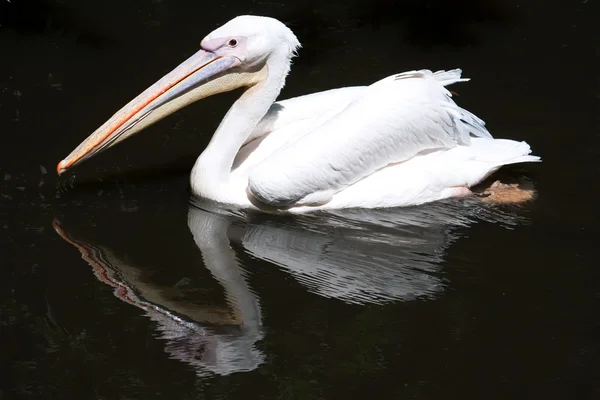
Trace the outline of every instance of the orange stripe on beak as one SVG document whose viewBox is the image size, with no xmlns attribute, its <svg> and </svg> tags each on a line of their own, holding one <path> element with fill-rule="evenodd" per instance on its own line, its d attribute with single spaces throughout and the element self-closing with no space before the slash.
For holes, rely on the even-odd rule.
<svg viewBox="0 0 600 400">
<path fill-rule="evenodd" d="M 56 170 L 59 175 L 75 165 L 109 147 L 132 134 L 131 129 L 136 124 L 158 108 L 202 82 L 233 65 L 235 60 L 228 57 L 224 58 L 210 52 L 200 50 L 188 59 L 143 92 L 116 113 L 85 140 L 64 159 L 58 163 Z M 154 118 L 154 122 L 162 118 L 167 114 Z M 214 68 L 208 66 L 218 61 Z"/>
</svg>

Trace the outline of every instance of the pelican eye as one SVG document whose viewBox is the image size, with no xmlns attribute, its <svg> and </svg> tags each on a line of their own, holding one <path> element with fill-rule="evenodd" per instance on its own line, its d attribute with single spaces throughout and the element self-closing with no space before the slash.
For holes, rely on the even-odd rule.
<svg viewBox="0 0 600 400">
<path fill-rule="evenodd" d="M 237 46 L 238 42 L 236 39 L 230 39 L 227 43 L 228 46 L 233 48 Z"/>
</svg>

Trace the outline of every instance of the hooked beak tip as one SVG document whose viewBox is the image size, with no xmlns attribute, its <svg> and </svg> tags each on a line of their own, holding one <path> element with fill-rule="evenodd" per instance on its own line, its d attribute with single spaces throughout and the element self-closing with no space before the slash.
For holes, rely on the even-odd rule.
<svg viewBox="0 0 600 400">
<path fill-rule="evenodd" d="M 66 160 L 62 160 L 62 161 L 58 163 L 56 169 L 57 173 L 59 176 L 63 174 L 67 169 L 68 167 L 66 162 L 64 161 Z"/>
</svg>

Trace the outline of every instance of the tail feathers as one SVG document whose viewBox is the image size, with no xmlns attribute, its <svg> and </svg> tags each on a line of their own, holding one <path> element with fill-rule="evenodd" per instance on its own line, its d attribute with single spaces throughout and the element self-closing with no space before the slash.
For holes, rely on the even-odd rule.
<svg viewBox="0 0 600 400">
<path fill-rule="evenodd" d="M 541 161 L 541 157 L 530 155 L 531 149 L 528 143 L 521 141 L 522 142 L 506 139 L 497 139 L 493 140 L 481 139 L 474 139 L 469 147 L 474 153 L 477 160 L 495 164 L 499 166 L 525 162 L 536 162 Z"/>
<path fill-rule="evenodd" d="M 502 162 L 502 165 L 507 165 L 520 163 L 529 162 L 541 162 L 541 158 L 539 156 L 527 155 L 525 156 L 517 157 L 507 161 Z"/>
</svg>

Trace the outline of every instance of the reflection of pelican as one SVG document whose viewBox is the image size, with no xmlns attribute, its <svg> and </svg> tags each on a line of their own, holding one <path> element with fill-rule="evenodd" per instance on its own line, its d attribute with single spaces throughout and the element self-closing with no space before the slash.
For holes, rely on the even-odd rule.
<svg viewBox="0 0 600 400">
<path fill-rule="evenodd" d="M 209 34 L 201 43 L 202 49 L 129 103 L 91 135 L 56 167 L 59 173 L 126 138 L 190 103 L 214 94 L 242 87 L 247 89 L 228 112 L 206 149 L 198 159 L 191 175 L 192 191 L 200 197 L 242 207 L 275 208 L 297 211 L 359 207 L 368 208 L 414 205 L 470 193 L 469 189 L 503 165 L 537 160 L 526 143 L 493 139 L 480 119 L 455 104 L 445 86 L 462 81 L 460 70 L 432 72 L 425 70 L 408 72 L 387 77 L 367 87 L 351 87 L 313 94 L 275 103 L 290 68 L 290 60 L 300 44 L 295 36 L 283 23 L 271 18 L 245 16 L 236 18 Z M 359 58 L 355 67 L 362 66 Z"/>
<path fill-rule="evenodd" d="M 518 216 L 478 202 L 457 202 L 451 201 L 404 209 L 402 213 L 392 210 L 347 210 L 311 216 L 299 216 L 283 219 L 261 215 L 224 213 L 209 202 L 196 203 L 189 208 L 188 227 L 207 267 L 226 289 L 226 296 L 237 311 L 237 319 L 222 313 L 208 317 L 193 317 L 199 312 L 188 309 L 189 303 L 177 303 L 163 297 L 156 298 L 156 293 L 165 293 L 165 287 L 141 290 L 149 286 L 136 275 L 123 271 L 135 270 L 105 248 L 75 238 L 61 229 L 63 237 L 78 246 L 89 262 L 100 271 L 119 271 L 118 278 L 105 272 L 96 274 L 100 279 L 114 286 L 119 278 L 122 286 L 136 288 L 136 305 L 146 310 L 143 300 L 162 305 L 162 310 L 174 310 L 176 314 L 198 322 L 207 321 L 223 325 L 240 324 L 258 326 L 259 317 L 256 301 L 243 280 L 239 261 L 230 245 L 231 241 L 240 243 L 246 252 L 256 258 L 274 263 L 292 275 L 311 292 L 350 303 L 379 303 L 394 300 L 406 301 L 420 297 L 434 297 L 444 289 L 446 282 L 441 276 L 439 264 L 443 261 L 447 247 L 459 237 L 461 231 L 478 219 L 510 225 L 521 222 Z M 160 243 L 165 248 L 178 248 L 174 253 L 183 258 L 187 247 L 173 239 L 172 243 Z M 161 231 L 176 231 L 176 221 L 166 219 Z M 128 215 L 146 219 L 141 209 Z M 129 295 L 122 299 L 129 302 Z M 120 243 L 128 249 L 127 243 Z M 244 339 L 247 346 L 252 346 Z"/>
<path fill-rule="evenodd" d="M 64 239 L 78 248 L 86 261 L 93 267 L 95 276 L 100 280 L 115 288 L 115 294 L 119 299 L 143 309 L 150 318 L 157 323 L 162 338 L 167 341 L 165 349 L 173 358 L 186 362 L 196 367 L 199 374 L 207 370 L 221 374 L 253 370 L 264 360 L 262 354 L 252 346 L 262 338 L 260 312 L 258 301 L 249 289 L 237 263 L 230 252 L 229 243 L 224 230 L 227 224 L 223 219 L 213 218 L 195 238 L 202 248 L 206 266 L 225 289 L 226 295 L 232 311 L 199 306 L 182 299 L 183 294 L 175 288 L 158 285 L 148 281 L 143 275 L 143 270 L 120 258 L 107 247 L 97 245 L 76 237 L 55 220 L 54 226 L 56 230 Z"/>
<path fill-rule="evenodd" d="M 440 266 L 448 246 L 461 236 L 459 228 L 466 228 L 477 220 L 485 220 L 511 226 L 523 221 L 520 217 L 482 204 L 470 204 L 459 202 L 429 204 L 418 208 L 405 208 L 401 213 L 396 210 L 347 210 L 315 216 L 299 216 L 291 220 L 282 221 L 276 218 L 260 217 L 258 222 L 243 220 L 244 231 L 236 236 L 247 252 L 256 257 L 276 264 L 288 272 L 310 291 L 325 297 L 334 298 L 350 303 L 384 303 L 393 300 L 409 301 L 418 298 L 433 298 L 445 289 L 446 283 L 440 273 Z M 190 217 L 198 220 L 215 218 L 201 208 L 190 208 Z M 204 202 L 199 207 L 215 211 L 213 207 Z M 191 230 L 199 229 L 199 225 L 189 224 Z"/>
</svg>

